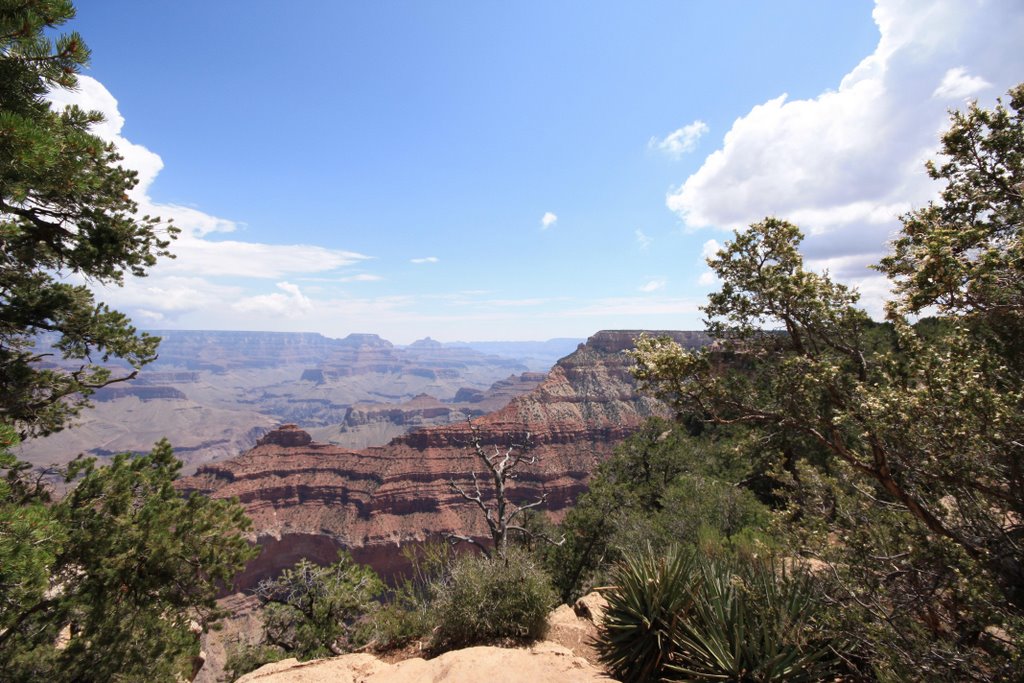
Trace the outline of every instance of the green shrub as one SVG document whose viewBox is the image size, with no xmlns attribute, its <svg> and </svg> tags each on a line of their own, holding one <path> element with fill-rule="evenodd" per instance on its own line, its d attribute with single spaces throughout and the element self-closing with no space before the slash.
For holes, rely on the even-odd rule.
<svg viewBox="0 0 1024 683">
<path fill-rule="evenodd" d="M 454 556 L 451 544 L 442 540 L 407 545 L 402 548 L 402 555 L 409 564 L 409 572 L 397 584 L 382 609 L 373 613 L 363 626 L 362 641 L 372 644 L 376 650 L 381 651 L 398 648 L 429 635 L 434 626 L 434 616 L 431 607 L 438 597 L 440 589 L 448 580 Z"/>
<path fill-rule="evenodd" d="M 381 652 L 400 648 L 416 640 L 427 637 L 433 627 L 433 620 L 427 605 L 409 602 L 397 597 L 373 614 L 358 631 L 357 639 L 367 643 L 377 652 Z"/>
<path fill-rule="evenodd" d="M 511 547 L 505 559 L 496 558 L 492 560 L 476 555 L 464 555 L 457 558 L 451 568 L 449 582 L 439 587 L 437 598 L 430 608 L 435 626 L 432 648 L 439 652 L 505 639 L 535 639 L 543 636 L 547 627 L 547 616 L 556 599 L 548 577 L 529 556 Z"/>
<path fill-rule="evenodd" d="M 840 672 L 834 654 L 841 647 L 818 636 L 816 626 L 823 608 L 814 578 L 807 572 L 786 569 L 773 561 L 713 559 L 673 548 L 662 558 L 649 551 L 636 558 L 628 558 L 615 572 L 616 587 L 607 594 L 609 606 L 597 645 L 603 661 L 622 681 L 666 680 L 813 681 L 832 677 Z"/>
<path fill-rule="evenodd" d="M 290 656 L 279 647 L 257 643 L 242 642 L 228 647 L 227 658 L 223 674 L 219 680 L 226 681 L 233 681 L 242 676 L 261 667 L 266 664 L 282 660 Z"/>
<path fill-rule="evenodd" d="M 384 592 L 384 585 L 372 569 L 355 563 L 347 553 L 339 551 L 337 563 L 327 566 L 319 566 L 303 559 L 276 578 L 262 581 L 255 592 L 262 603 L 266 644 L 277 646 L 301 660 L 337 654 L 357 643 L 356 623 L 378 608 L 377 597 Z"/>
</svg>

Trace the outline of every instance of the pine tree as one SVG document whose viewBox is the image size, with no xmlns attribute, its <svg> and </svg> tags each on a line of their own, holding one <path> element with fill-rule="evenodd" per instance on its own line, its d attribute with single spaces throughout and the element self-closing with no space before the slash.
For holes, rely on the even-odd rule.
<svg viewBox="0 0 1024 683">
<path fill-rule="evenodd" d="M 126 316 L 97 301 L 85 283 L 121 284 L 126 273 L 141 277 L 166 251 L 176 231 L 156 218 L 140 216 L 129 192 L 137 185 L 137 174 L 120 166 L 116 149 L 89 131 L 103 116 L 72 106 L 55 112 L 45 97 L 52 88 L 73 88 L 90 54 L 77 32 L 50 39 L 53 30 L 75 16 L 69 0 L 0 0 L 0 472 L 6 474 L 0 482 L 0 679 L 7 681 L 179 680 L 192 671 L 200 630 L 219 616 L 214 597 L 255 553 L 243 536 L 251 525 L 237 501 L 216 501 L 197 495 L 182 497 L 173 484 L 182 466 L 165 440 L 146 456 L 119 455 L 103 468 L 90 459 L 74 461 L 66 472 L 70 492 L 55 502 L 40 477 L 10 452 L 18 437 L 43 435 L 62 429 L 85 404 L 91 390 L 135 375 L 109 366 L 114 360 L 135 369 L 154 359 L 158 338 L 137 334 Z"/>
<path fill-rule="evenodd" d="M 116 373 L 104 365 L 117 358 L 135 369 L 154 359 L 158 338 L 137 333 L 126 316 L 97 301 L 83 280 L 97 284 L 122 284 L 125 273 L 140 276 L 163 255 L 177 230 L 155 217 L 139 216 L 130 192 L 138 183 L 137 172 L 123 168 L 115 148 L 89 131 L 104 118 L 74 106 L 56 112 L 45 97 L 52 88 L 75 88 L 79 70 L 88 63 L 89 51 L 79 34 L 71 32 L 52 40 L 47 33 L 75 16 L 70 0 L 0 0 L 0 419 L 15 425 L 22 437 L 43 435 L 62 429 L 98 387 L 135 376 L 133 371 Z M 39 364 L 59 354 L 59 363 Z"/>
<path fill-rule="evenodd" d="M 243 535 L 251 525 L 237 501 L 213 500 L 200 495 L 181 496 L 173 484 L 182 466 L 164 440 L 147 456 L 117 455 L 108 466 L 99 467 L 90 459 L 74 462 L 67 473 L 76 486 L 61 500 L 53 504 L 16 474 L 0 484 L 0 672 L 4 681 L 172 680 L 191 671 L 198 646 L 196 627 L 203 629 L 222 615 L 214 598 L 255 553 Z M 0 441 L 0 466 L 12 464 Z"/>
</svg>

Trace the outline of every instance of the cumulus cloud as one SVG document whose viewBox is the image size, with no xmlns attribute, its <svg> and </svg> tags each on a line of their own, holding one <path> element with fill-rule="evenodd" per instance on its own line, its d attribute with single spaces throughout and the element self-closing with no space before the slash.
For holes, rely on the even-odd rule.
<svg viewBox="0 0 1024 683">
<path fill-rule="evenodd" d="M 410 262 L 416 264 L 431 264 L 439 262 L 439 258 L 434 256 L 424 257 L 414 258 L 410 259 Z"/>
<path fill-rule="evenodd" d="M 240 299 L 231 305 L 234 310 L 244 313 L 259 313 L 281 315 L 291 318 L 299 317 L 313 310 L 313 302 L 303 294 L 297 285 L 284 281 L 276 283 L 276 287 L 283 291 L 269 294 L 247 297 Z"/>
<path fill-rule="evenodd" d="M 122 165 L 138 172 L 138 185 L 134 188 L 132 198 L 141 203 L 147 202 L 149 188 L 163 166 L 163 162 L 159 155 L 140 145 L 132 143 L 120 134 L 125 122 L 118 109 L 117 99 L 97 80 L 88 76 L 78 76 L 78 88 L 74 90 L 54 89 L 47 96 L 57 109 L 74 104 L 87 111 L 101 111 L 104 115 L 105 121 L 93 127 L 93 132 L 105 140 L 115 143 L 119 152 L 124 158 Z"/>
<path fill-rule="evenodd" d="M 647 250 L 653 241 L 653 239 L 647 235 L 640 229 L 635 229 L 635 237 L 640 249 L 643 250 Z"/>
<path fill-rule="evenodd" d="M 558 219 L 557 215 L 551 212 L 545 212 L 541 219 L 541 224 L 543 231 L 555 225 Z"/>
<path fill-rule="evenodd" d="M 710 130 L 707 124 L 701 120 L 696 120 L 691 123 L 679 128 L 660 140 L 654 137 L 649 140 L 648 147 L 656 149 L 675 159 L 679 159 L 685 154 L 694 150 L 699 140 Z"/>
<path fill-rule="evenodd" d="M 651 293 L 663 289 L 666 285 L 666 280 L 662 278 L 658 278 L 650 280 L 638 288 L 640 292 Z"/>
<path fill-rule="evenodd" d="M 991 87 L 989 82 L 980 77 L 969 75 L 964 67 L 956 67 L 948 70 L 939 85 L 933 93 L 933 97 L 949 99 L 960 99 L 969 97 Z"/>
<path fill-rule="evenodd" d="M 162 259 L 150 270 L 147 278 L 128 277 L 123 288 L 94 287 L 103 300 L 145 320 L 153 322 L 167 321 L 190 311 L 212 312 L 212 319 L 217 320 L 217 311 L 276 311 L 275 306 L 286 299 L 291 313 L 307 309 L 310 300 L 286 281 L 277 285 L 286 292 L 240 300 L 241 287 L 219 284 L 221 278 L 279 279 L 302 274 L 325 273 L 366 260 L 367 256 L 354 252 L 300 244 L 267 244 L 236 239 L 217 239 L 225 234 L 238 233 L 241 227 L 237 222 L 208 214 L 196 208 L 157 202 L 151 198 L 149 190 L 164 164 L 160 156 L 143 146 L 127 140 L 121 133 L 125 122 L 116 99 L 97 79 L 79 75 L 79 87 L 73 91 L 55 89 L 47 95 L 57 109 L 74 103 L 85 110 L 97 110 L 104 114 L 105 121 L 93 127 L 93 131 L 102 138 L 115 144 L 123 158 L 122 165 L 138 172 L 139 182 L 132 192 L 132 199 L 138 203 L 140 214 L 159 215 L 182 231 L 170 247 L 176 259 Z M 249 305 L 249 301 L 263 301 L 264 308 Z"/>
<path fill-rule="evenodd" d="M 808 235 L 803 253 L 818 266 L 843 258 L 843 274 L 862 285 L 865 298 L 882 295 L 885 287 L 864 267 L 880 258 L 899 226 L 897 216 L 936 197 L 939 187 L 924 174 L 923 162 L 937 154 L 939 132 L 947 125 L 949 100 L 983 92 L 993 98 L 1016 83 L 1024 72 L 1024 52 L 1019 49 L 1019 36 L 1024 34 L 1024 6 L 1016 0 L 876 0 L 873 16 L 881 35 L 877 47 L 838 83 L 838 87 L 810 99 L 791 100 L 785 93 L 757 105 L 734 122 L 718 149 L 704 159 L 702 166 L 667 196 L 667 204 L 689 228 L 738 229 L 771 214 L 797 222 Z"/>
<path fill-rule="evenodd" d="M 706 270 L 700 274 L 697 281 L 698 285 L 706 287 L 713 287 L 719 285 L 719 280 L 714 272 L 710 270 Z"/>
</svg>

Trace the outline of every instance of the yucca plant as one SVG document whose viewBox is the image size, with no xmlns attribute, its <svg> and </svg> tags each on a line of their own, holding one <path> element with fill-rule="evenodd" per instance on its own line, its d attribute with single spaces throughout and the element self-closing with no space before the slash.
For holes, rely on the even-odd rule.
<svg viewBox="0 0 1024 683">
<path fill-rule="evenodd" d="M 779 563 L 757 559 L 747 562 L 708 560 L 697 561 L 699 574 L 692 609 L 681 619 L 673 633 L 672 653 L 665 677 L 674 680 L 711 681 L 817 681 L 835 674 L 838 665 L 833 643 L 815 635 L 815 621 L 822 608 L 813 575 L 805 571 L 789 569 Z"/>
<path fill-rule="evenodd" d="M 626 682 L 655 681 L 812 681 L 834 677 L 838 670 L 835 644 L 815 634 L 815 621 L 821 609 L 814 577 L 804 571 L 791 569 L 769 560 L 717 560 L 673 548 L 661 558 L 650 551 L 626 559 L 614 572 L 615 587 L 606 594 L 609 605 L 597 644 L 602 660 L 613 675 Z"/>
<path fill-rule="evenodd" d="M 694 554 L 671 548 L 664 557 L 658 557 L 649 549 L 637 556 L 627 556 L 613 573 L 615 588 L 606 594 L 608 604 L 602 629 L 598 635 L 597 646 L 602 661 L 616 677 L 623 681 L 646 681 L 662 679 L 670 660 L 680 619 L 690 612 L 693 606 Z"/>
</svg>

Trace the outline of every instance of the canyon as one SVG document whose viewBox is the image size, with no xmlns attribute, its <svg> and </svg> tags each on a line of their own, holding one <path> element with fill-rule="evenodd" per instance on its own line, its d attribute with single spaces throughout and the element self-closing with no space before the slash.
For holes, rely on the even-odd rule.
<svg viewBox="0 0 1024 683">
<path fill-rule="evenodd" d="M 492 411 L 513 397 L 534 388 L 557 359 L 572 350 L 580 340 L 558 339 L 542 342 L 472 343 L 443 344 L 428 338 L 400 347 L 374 334 L 353 334 L 339 340 L 312 333 L 295 333 L 153 330 L 162 339 L 157 360 L 143 368 L 135 379 L 98 390 L 92 397 L 93 407 L 82 412 L 73 429 L 25 442 L 19 449 L 19 457 L 37 466 L 61 465 L 82 454 L 103 459 L 120 452 L 146 452 L 161 438 L 169 438 L 187 474 L 203 464 L 233 457 L 252 447 L 262 435 L 280 423 L 297 423 L 321 440 L 353 449 L 385 444 L 393 437 L 419 427 L 463 420 Z M 114 367 L 115 375 L 127 369 Z"/>
<path fill-rule="evenodd" d="M 557 362 L 545 378 L 527 392 L 511 398 L 504 407 L 466 421 L 418 429 L 395 437 L 387 445 L 356 449 L 315 441 L 310 433 L 291 423 L 264 434 L 254 448 L 235 458 L 205 464 L 179 483 L 182 491 L 240 500 L 254 523 L 254 538 L 262 552 L 236 580 L 234 588 L 241 591 L 303 557 L 322 563 L 332 562 L 339 548 L 348 549 L 358 561 L 370 564 L 387 578 L 403 567 L 400 547 L 455 532 L 483 538 L 487 530 L 477 510 L 452 490 L 451 482 L 471 488 L 474 472 L 483 473 L 469 446 L 476 437 L 487 448 L 529 443 L 538 462 L 521 470 L 509 497 L 519 502 L 546 495 L 546 512 L 558 520 L 582 493 L 594 468 L 622 440 L 652 416 L 669 416 L 669 408 L 657 399 L 638 393 L 626 353 L 640 331 L 602 331 Z M 690 349 L 708 343 L 701 332 L 652 332 L 667 335 Z M 429 410 L 428 401 L 422 400 L 422 409 Z"/>
</svg>

